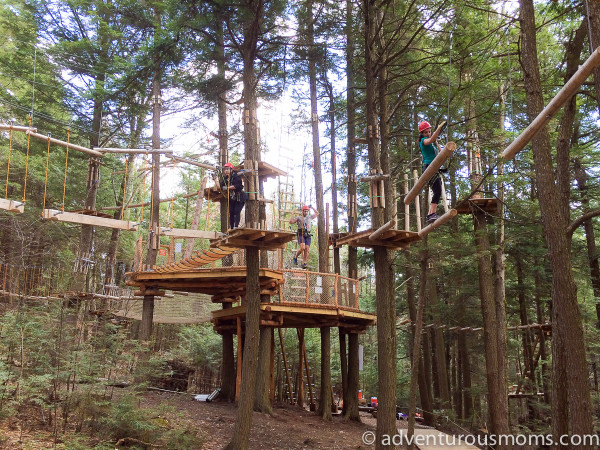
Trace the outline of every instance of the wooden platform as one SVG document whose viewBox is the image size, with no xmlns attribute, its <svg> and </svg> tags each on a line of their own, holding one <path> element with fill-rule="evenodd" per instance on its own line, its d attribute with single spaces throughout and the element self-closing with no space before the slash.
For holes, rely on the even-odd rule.
<svg viewBox="0 0 600 450">
<path fill-rule="evenodd" d="M 342 233 L 330 233 L 328 236 L 328 245 L 331 246 L 335 247 L 338 240 L 348 235 L 350 233 L 344 232 L 340 232 Z"/>
<path fill-rule="evenodd" d="M 354 247 L 359 247 L 372 248 L 378 246 L 389 248 L 394 250 L 408 248 L 412 242 L 418 241 L 421 239 L 417 232 L 413 232 L 401 230 L 389 230 L 382 234 L 381 237 L 375 240 L 370 240 L 369 235 L 374 231 L 371 229 L 352 234 L 349 234 L 336 240 L 336 246 L 339 247 L 344 245 L 348 245 Z"/>
<path fill-rule="evenodd" d="M 134 222 L 121 220 L 99 216 L 83 213 L 64 212 L 52 209 L 43 209 L 43 218 L 49 220 L 97 226 L 120 229 L 130 231 L 137 231 L 137 226 Z"/>
<path fill-rule="evenodd" d="M 248 228 L 243 227 L 231 230 L 229 234 L 218 238 L 211 242 L 211 247 L 233 247 L 238 248 L 257 247 L 263 250 L 274 250 L 282 247 L 289 242 L 296 238 L 296 233 L 284 231 L 277 231 Z"/>
<path fill-rule="evenodd" d="M 275 178 L 279 176 L 288 176 L 287 172 L 277 168 L 270 164 L 264 161 L 258 161 L 258 169 L 259 167 L 258 174 L 259 178 L 266 179 L 271 178 Z M 244 166 L 243 164 L 236 166 L 235 165 L 234 170 L 239 171 L 244 170 Z"/>
<path fill-rule="evenodd" d="M 261 308 L 261 325 L 279 328 L 317 328 L 325 326 L 330 327 L 342 327 L 349 331 L 364 332 L 368 327 L 376 324 L 376 314 L 364 312 L 342 307 L 318 307 L 314 305 L 271 303 L 262 303 Z M 212 312 L 212 321 L 216 331 L 221 332 L 229 329 L 233 330 L 236 326 L 236 321 L 238 317 L 244 318 L 246 313 L 246 306 L 242 305 Z"/>
<path fill-rule="evenodd" d="M 161 228 L 159 234 L 162 236 L 170 236 L 176 238 L 184 238 L 207 239 L 216 239 L 221 233 L 214 232 L 210 231 L 196 230 L 187 229 L 167 228 Z"/>
<path fill-rule="evenodd" d="M 244 296 L 246 292 L 246 277 L 247 273 L 245 267 L 221 267 L 221 268 L 186 270 L 165 273 L 157 272 L 131 272 L 126 274 L 128 285 L 138 286 L 142 290 L 173 290 L 187 292 L 203 293 L 221 298 L 228 298 L 236 296 Z M 269 269 L 259 269 L 259 279 L 261 290 L 267 290 L 274 289 L 283 279 L 282 272 Z"/>
<path fill-rule="evenodd" d="M 205 188 L 203 194 L 205 199 L 212 202 L 220 202 L 224 197 L 219 187 L 217 186 L 213 186 Z"/>
<path fill-rule="evenodd" d="M 491 213 L 495 213 L 497 210 L 498 202 L 498 198 L 473 198 L 463 202 L 455 208 L 459 214 L 471 214 L 474 209 L 481 209 L 486 212 Z"/>
<path fill-rule="evenodd" d="M 0 209 L 16 213 L 23 213 L 24 211 L 24 203 L 12 200 L 5 199 L 1 198 L 3 199 L 0 199 Z"/>
</svg>

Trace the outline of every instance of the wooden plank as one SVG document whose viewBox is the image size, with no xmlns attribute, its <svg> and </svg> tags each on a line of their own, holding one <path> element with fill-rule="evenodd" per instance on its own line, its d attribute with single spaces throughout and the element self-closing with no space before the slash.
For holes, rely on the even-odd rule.
<svg viewBox="0 0 600 450">
<path fill-rule="evenodd" d="M 24 203 L 12 200 L 11 200 L 0 198 L 0 209 L 16 213 L 23 213 L 24 211 Z"/>
<path fill-rule="evenodd" d="M 130 231 L 137 231 L 137 226 L 134 222 L 93 216 L 60 211 L 52 209 L 43 209 L 43 218 L 49 220 L 54 220 L 64 222 L 74 223 L 111 228 L 120 229 Z"/>
<path fill-rule="evenodd" d="M 182 238 L 205 239 L 216 239 L 220 233 L 208 231 L 187 229 L 169 228 L 161 228 L 159 234 L 162 236 L 171 236 L 177 238 Z"/>
</svg>

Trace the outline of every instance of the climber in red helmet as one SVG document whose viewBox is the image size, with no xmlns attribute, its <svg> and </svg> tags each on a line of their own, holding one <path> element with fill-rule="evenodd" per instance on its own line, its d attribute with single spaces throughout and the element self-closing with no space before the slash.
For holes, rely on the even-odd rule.
<svg viewBox="0 0 600 450">
<path fill-rule="evenodd" d="M 294 264 L 298 266 L 298 256 L 302 253 L 302 268 L 307 269 L 307 265 L 310 243 L 311 245 L 311 236 L 310 231 L 311 225 L 311 221 L 319 215 L 317 211 L 311 206 L 304 205 L 302 208 L 302 215 L 295 218 L 291 218 L 289 221 L 290 225 L 296 223 L 298 227 L 297 236 L 299 247 L 293 259 Z M 314 214 L 309 216 L 309 211 L 311 208 L 314 212 Z"/>
<path fill-rule="evenodd" d="M 418 125 L 420 149 L 423 157 L 423 170 L 424 172 L 437 155 L 442 149 L 438 143 L 437 138 L 446 125 L 445 120 L 440 124 L 432 134 L 432 127 L 428 121 L 421 121 Z M 433 223 L 438 217 L 437 212 L 437 208 L 442 192 L 442 180 L 437 172 L 429 181 L 429 186 L 432 190 L 433 194 L 431 202 L 426 219 L 426 224 Z"/>
</svg>

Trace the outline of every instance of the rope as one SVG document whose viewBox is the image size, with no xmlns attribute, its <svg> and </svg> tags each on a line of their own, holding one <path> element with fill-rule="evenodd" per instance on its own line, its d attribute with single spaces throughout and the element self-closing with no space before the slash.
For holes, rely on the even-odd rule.
<svg viewBox="0 0 600 450">
<path fill-rule="evenodd" d="M 127 175 L 128 171 L 129 155 L 127 155 L 125 161 L 125 170 L 124 179 L 123 196 L 121 212 L 121 219 L 123 219 L 124 215 L 125 200 L 126 196 L 127 186 Z"/>
<path fill-rule="evenodd" d="M 66 150 L 65 167 L 64 176 L 63 189 L 63 193 L 61 211 L 64 211 L 65 200 L 66 186 L 67 175 L 68 161 L 69 148 L 70 136 L 70 129 L 67 129 L 67 141 Z"/>
<path fill-rule="evenodd" d="M 28 168 L 29 154 L 30 146 L 31 130 L 32 116 L 30 115 L 28 120 L 28 124 L 29 128 L 27 144 L 26 161 L 25 173 L 24 184 L 22 202 L 25 203 L 26 197 L 26 190 L 27 180 Z"/>
<path fill-rule="evenodd" d="M 10 131 L 9 144 L 8 157 L 7 170 L 6 183 L 5 194 L 5 198 L 8 198 L 8 192 L 9 174 L 10 168 L 11 152 L 12 146 L 13 130 L 13 126 L 11 123 Z"/>
<path fill-rule="evenodd" d="M 47 154 L 46 164 L 45 175 L 44 191 L 43 204 L 42 216 L 43 218 L 45 208 L 46 200 L 47 189 L 48 175 L 49 162 L 50 144 L 50 135 L 48 135 Z"/>
</svg>

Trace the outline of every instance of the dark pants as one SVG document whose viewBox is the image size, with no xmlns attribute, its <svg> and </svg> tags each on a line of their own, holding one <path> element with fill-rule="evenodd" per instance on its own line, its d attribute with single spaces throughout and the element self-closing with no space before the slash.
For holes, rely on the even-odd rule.
<svg viewBox="0 0 600 450">
<path fill-rule="evenodd" d="M 240 220 L 241 216 L 241 212 L 245 205 L 245 202 L 238 202 L 234 200 L 230 199 L 229 202 L 229 228 L 231 229 L 239 227 Z"/>
<path fill-rule="evenodd" d="M 440 175 L 436 172 L 433 177 L 429 180 L 428 185 L 432 190 L 433 194 L 431 203 L 438 204 L 441 197 L 442 189 L 442 183 Z M 425 171 L 429 165 L 427 164 L 423 166 L 423 171 Z"/>
</svg>

